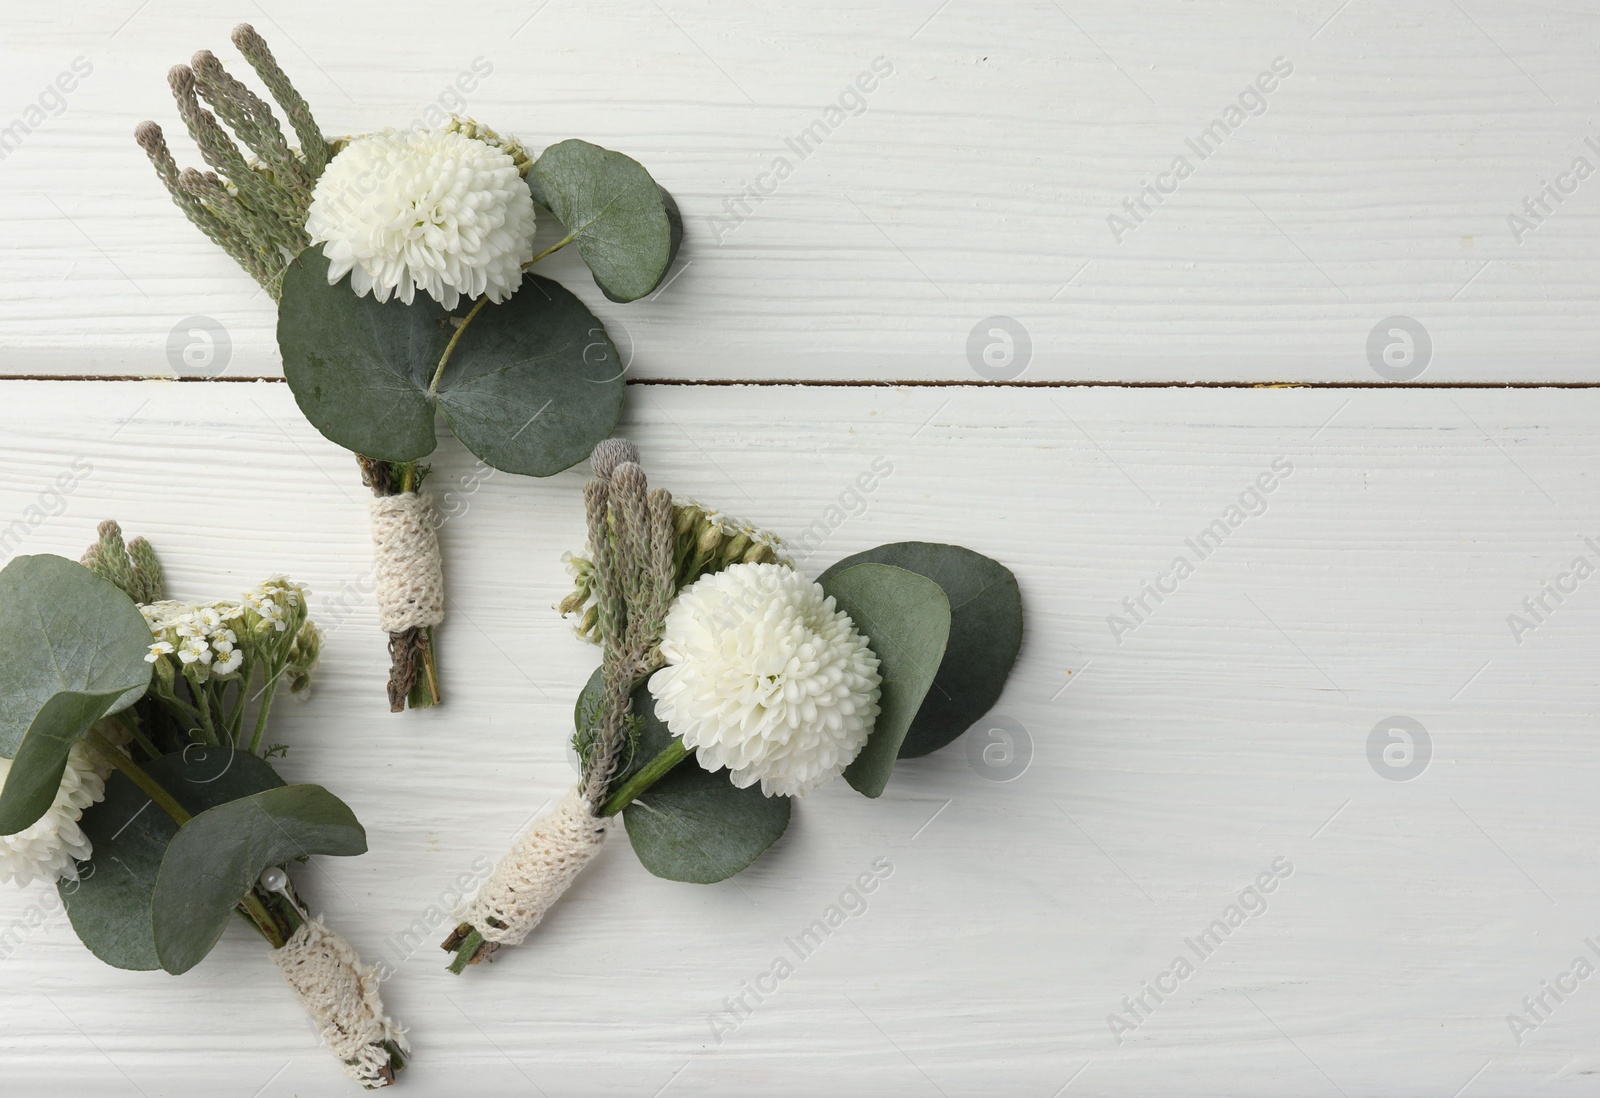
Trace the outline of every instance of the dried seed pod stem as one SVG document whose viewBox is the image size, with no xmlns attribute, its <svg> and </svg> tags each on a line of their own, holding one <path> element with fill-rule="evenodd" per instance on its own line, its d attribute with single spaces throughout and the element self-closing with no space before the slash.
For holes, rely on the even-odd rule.
<svg viewBox="0 0 1600 1098">
<path fill-rule="evenodd" d="M 284 111 L 299 140 L 309 177 L 313 180 L 320 176 L 331 157 L 329 146 L 308 105 L 278 64 L 264 39 L 248 24 L 240 24 L 232 31 L 232 40 Z"/>
<path fill-rule="evenodd" d="M 134 133 L 173 199 L 187 217 L 276 298 L 287 262 L 311 243 L 305 225 L 314 187 L 329 159 L 330 150 L 305 101 L 293 87 L 258 34 L 248 25 L 238 26 L 232 38 L 284 110 L 302 145 L 299 151 L 292 147 L 268 103 L 229 73 L 211 51 L 196 52 L 190 65 L 175 65 L 167 75 L 178 111 L 212 173 L 178 170 L 159 127 L 147 121 Z M 248 158 L 234 138 L 251 150 Z"/>
</svg>

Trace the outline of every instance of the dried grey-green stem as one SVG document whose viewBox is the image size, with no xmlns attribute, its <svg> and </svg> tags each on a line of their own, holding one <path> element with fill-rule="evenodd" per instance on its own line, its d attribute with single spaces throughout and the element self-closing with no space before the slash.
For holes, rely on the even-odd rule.
<svg viewBox="0 0 1600 1098">
<path fill-rule="evenodd" d="M 312 116 L 307 102 L 294 87 L 275 59 L 264 39 L 248 24 L 240 24 L 232 31 L 232 40 L 284 111 L 300 142 L 301 153 L 312 179 L 318 178 L 331 157 L 330 147 Z"/>
<path fill-rule="evenodd" d="M 163 598 L 164 576 L 152 546 L 140 536 L 125 544 L 120 526 L 113 519 L 99 523 L 97 541 L 83 554 L 80 563 L 116 586 L 137 603 L 142 604 L 157 602 Z"/>
<path fill-rule="evenodd" d="M 780 552 L 780 545 L 772 535 L 745 527 L 693 502 L 686 501 L 673 503 L 674 553 L 674 590 L 681 590 L 702 576 L 742 563 L 777 563 L 792 567 L 792 562 Z M 602 643 L 606 634 L 597 605 L 592 604 L 594 589 L 594 563 L 586 558 L 574 557 L 571 562 L 575 573 L 574 589 L 556 607 L 559 613 L 577 618 L 576 630 L 580 636 L 596 644 Z"/>
<path fill-rule="evenodd" d="M 292 213 L 309 205 L 315 180 L 305 163 L 293 152 L 269 106 L 245 85 L 230 75 L 213 53 L 204 50 L 196 53 L 191 62 L 198 91 L 221 119 L 259 158 L 259 170 L 271 173 L 272 180 L 280 186 L 280 205 L 289 207 L 283 212 Z"/>
<path fill-rule="evenodd" d="M 145 121 L 136 128 L 135 139 L 147 154 L 175 203 L 195 225 L 259 282 L 265 282 L 267 268 L 241 229 L 226 221 L 197 194 L 182 184 L 182 176 L 167 146 L 161 129 L 155 122 Z"/>
<path fill-rule="evenodd" d="M 668 609 L 676 592 L 675 533 L 671 494 L 663 489 L 649 489 L 636 449 L 621 440 L 608 440 L 597 447 L 593 459 L 596 476 L 586 484 L 584 496 L 593 561 L 592 582 L 603 637 L 602 694 L 584 773 L 582 792 L 596 810 L 602 805 L 629 742 L 632 693 L 637 683 L 659 665 L 659 642 Z"/>
<path fill-rule="evenodd" d="M 649 488 L 634 445 L 621 439 L 606 439 L 596 446 L 590 459 L 595 475 L 583 489 L 592 561 L 585 572 L 596 599 L 595 613 L 603 620 L 604 638 L 600 697 L 581 706 L 575 745 L 582 754 L 583 776 L 578 790 L 592 814 L 598 814 L 610 792 L 610 786 L 640 727 L 631 707 L 633 689 L 660 663 L 659 644 L 668 609 L 676 593 L 676 534 L 671 493 Z M 459 974 L 466 966 L 487 960 L 500 945 L 485 939 L 485 926 L 463 921 L 441 945 L 456 956 L 449 969 Z M 490 927 L 505 929 L 491 918 Z M 590 853 L 597 844 L 585 844 Z"/>
<path fill-rule="evenodd" d="M 256 31 L 242 24 L 232 34 L 235 43 L 285 113 L 300 145 L 291 146 L 269 104 L 230 74 L 210 51 L 196 52 L 190 65 L 173 66 L 168 79 L 180 117 L 211 171 L 179 170 L 159 126 L 149 120 L 136 127 L 135 136 L 176 204 L 188 218 L 276 298 L 286 263 L 311 243 L 305 228 L 313 187 L 328 162 L 330 149 L 305 101 L 293 87 Z"/>
</svg>

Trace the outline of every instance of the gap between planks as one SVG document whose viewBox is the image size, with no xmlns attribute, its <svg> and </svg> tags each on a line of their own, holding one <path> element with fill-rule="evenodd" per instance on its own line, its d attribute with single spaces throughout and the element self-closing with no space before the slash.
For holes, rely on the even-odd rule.
<svg viewBox="0 0 1600 1098">
<path fill-rule="evenodd" d="M 1562 390 L 1600 389 L 1600 381 L 1468 381 L 1446 382 L 1332 381 L 1119 381 L 1103 380 L 971 381 L 943 379 L 698 379 L 646 378 L 628 380 L 627 385 L 666 387 L 748 387 L 978 388 L 1058 389 L 1087 388 L 1168 389 L 1380 389 L 1429 390 L 1488 389 L 1527 390 L 1549 389 Z M 92 375 L 0 374 L 0 382 L 21 381 L 56 382 L 127 382 L 156 381 L 211 384 L 222 383 L 285 383 L 285 377 L 264 375 L 208 378 L 161 375 Z"/>
</svg>

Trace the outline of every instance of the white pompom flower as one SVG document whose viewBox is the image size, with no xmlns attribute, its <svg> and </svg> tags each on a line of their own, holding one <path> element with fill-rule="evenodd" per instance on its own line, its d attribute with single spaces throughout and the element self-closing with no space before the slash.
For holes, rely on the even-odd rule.
<svg viewBox="0 0 1600 1098">
<path fill-rule="evenodd" d="M 709 771 L 728 768 L 733 785 L 743 789 L 759 781 L 765 796 L 798 796 L 841 774 L 865 746 L 879 711 L 881 683 L 878 660 L 847 614 L 818 585 L 782 564 L 737 564 L 701 578 L 681 592 L 667 614 L 660 650 L 666 663 L 648 681 L 657 715 Z"/>
<path fill-rule="evenodd" d="M 332 284 L 348 273 L 358 296 L 371 291 L 380 303 L 393 296 L 410 305 L 417 289 L 425 291 L 447 310 L 455 307 L 462 296 L 473 298 L 486 294 L 496 304 L 509 298 L 523 282 L 522 264 L 532 258 L 536 214 L 530 191 L 509 154 L 473 137 L 449 130 L 392 130 L 352 139 L 329 163 L 314 189 L 306 227 L 313 244 L 323 244 Z"/>
<path fill-rule="evenodd" d="M 0 881 L 26 885 L 38 879 L 54 882 L 64 877 L 77 878 L 76 860 L 87 860 L 92 852 L 91 843 L 78 824 L 84 810 L 104 798 L 106 770 L 94 762 L 88 750 L 80 743 L 70 749 L 59 790 L 52 805 L 39 820 L 20 832 L 0 837 Z M 9 774 L 13 760 L 0 757 L 0 784 Z"/>
</svg>

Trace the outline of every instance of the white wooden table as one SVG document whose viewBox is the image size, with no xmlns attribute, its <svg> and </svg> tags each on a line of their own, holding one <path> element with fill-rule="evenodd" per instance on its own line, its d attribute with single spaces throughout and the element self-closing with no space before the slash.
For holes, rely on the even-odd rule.
<svg viewBox="0 0 1600 1098">
<path fill-rule="evenodd" d="M 0 160 L 0 527 L 4 553 L 78 553 L 104 516 L 154 540 L 178 593 L 224 595 L 278 570 L 308 583 L 329 636 L 316 698 L 280 712 L 286 775 L 328 784 L 368 825 L 369 855 L 319 861 L 306 891 L 367 957 L 395 969 L 383 993 L 417 1043 L 403 1092 L 418 1095 L 1509 1095 L 1597 1093 L 1600 981 L 1569 977 L 1578 956 L 1600 966 L 1596 710 L 1600 583 L 1573 562 L 1600 565 L 1600 265 L 1594 256 L 1600 186 L 1571 168 L 1600 164 L 1600 8 L 1442 1 L 1176 4 L 898 0 L 828 7 L 620 0 L 472 5 L 257 3 L 221 14 L 195 0 L 101 0 L 0 16 L 0 131 L 79 57 L 92 70 Z M 878 803 L 836 784 L 805 800 L 781 844 L 733 882 L 702 888 L 650 878 L 618 837 L 536 936 L 485 971 L 450 977 L 434 944 L 458 875 L 480 869 L 574 777 L 564 749 L 574 695 L 597 659 L 548 608 L 566 588 L 559 553 L 580 543 L 579 470 L 542 481 L 482 473 L 450 440 L 435 458 L 435 492 L 451 492 L 445 708 L 395 717 L 382 711 L 385 655 L 367 590 L 368 539 L 354 463 L 305 424 L 278 375 L 271 302 L 173 210 L 129 136 L 139 118 L 175 123 L 163 70 L 202 46 L 222 53 L 239 17 L 256 23 L 332 129 L 358 132 L 413 119 L 476 60 L 490 67 L 464 109 L 536 147 L 574 134 L 635 154 L 676 194 L 689 226 L 679 275 L 651 301 L 614 307 L 564 255 L 551 271 L 586 298 L 633 356 L 626 426 L 657 482 L 793 536 L 813 526 L 875 459 L 893 468 L 802 563 L 808 571 L 885 540 L 956 540 L 999 558 L 1019 574 L 1030 619 L 1023 654 L 993 718 L 1027 741 L 1011 764 L 987 765 L 967 741 L 902 767 Z M 89 956 L 38 888 L 0 891 L 0 1076 L 5 1094 L 340 1095 L 350 1090 L 242 929 L 184 979 L 111 971 Z M 868 903 L 736 1026 L 724 1010 L 862 871 L 892 869 Z M 893 70 L 802 157 L 788 146 L 879 57 Z M 1129 228 L 1111 221 L 1144 184 L 1176 187 Z M 738 197 L 785 155 L 794 170 L 759 202 Z M 1240 103 L 1203 158 L 1188 144 Z"/>
</svg>

